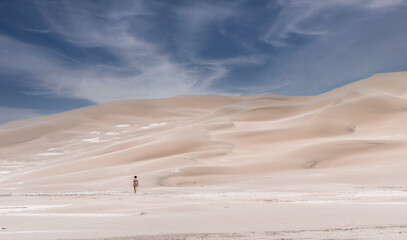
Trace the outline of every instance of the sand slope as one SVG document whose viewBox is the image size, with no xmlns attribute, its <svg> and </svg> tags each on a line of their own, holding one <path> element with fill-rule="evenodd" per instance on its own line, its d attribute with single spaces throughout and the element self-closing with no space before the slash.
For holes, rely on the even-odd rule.
<svg viewBox="0 0 407 240">
<path fill-rule="evenodd" d="M 143 177 L 143 186 L 178 186 L 227 183 L 240 176 L 260 176 L 291 171 L 309 172 L 313 169 L 335 169 L 346 172 L 370 168 L 370 173 L 358 172 L 351 181 L 367 182 L 371 173 L 384 177 L 391 172 L 390 181 L 403 181 L 407 179 L 400 169 L 406 169 L 407 144 L 407 72 L 376 75 L 317 96 L 297 97 L 270 95 L 237 97 L 184 95 L 165 99 L 120 101 L 108 103 L 44 117 L 5 124 L 0 127 L 0 187 L 24 191 L 28 187 L 21 182 L 30 181 L 29 190 L 76 190 L 101 189 L 118 190 L 134 173 Z M 331 181 L 329 176 L 322 181 Z M 389 171 L 394 168 L 396 172 Z"/>
</svg>

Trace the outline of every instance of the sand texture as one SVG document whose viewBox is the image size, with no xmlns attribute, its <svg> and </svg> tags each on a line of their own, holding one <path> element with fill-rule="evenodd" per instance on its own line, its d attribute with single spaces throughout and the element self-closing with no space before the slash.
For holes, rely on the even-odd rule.
<svg viewBox="0 0 407 240">
<path fill-rule="evenodd" d="M 12 122 L 0 126 L 0 239 L 407 239 L 407 71 L 376 75 L 316 96 L 291 96 L 271 95 L 249 96 L 205 96 L 185 95 L 163 99 L 117 101 L 39 118 Z M 131 182 L 134 174 L 139 176 L 140 187 L 134 196 Z"/>
</svg>

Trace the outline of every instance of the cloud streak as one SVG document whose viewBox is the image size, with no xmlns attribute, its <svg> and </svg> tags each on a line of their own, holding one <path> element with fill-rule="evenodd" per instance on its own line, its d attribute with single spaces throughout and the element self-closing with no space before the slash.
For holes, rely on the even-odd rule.
<svg viewBox="0 0 407 240">
<path fill-rule="evenodd" d="M 406 4 L 405 0 L 332 0 L 328 1 L 322 0 L 288 0 L 279 2 L 282 9 L 277 20 L 272 25 L 262 36 L 261 39 L 267 43 L 279 47 L 286 46 L 286 42 L 290 35 L 290 34 L 309 35 L 323 35 L 338 30 L 333 28 L 332 24 L 334 24 L 338 21 L 337 17 L 344 13 L 348 14 L 375 11 L 378 13 L 381 11 L 391 10 Z M 355 16 L 346 15 L 348 21 L 350 17 L 356 18 Z"/>
<path fill-rule="evenodd" d="M 162 46 L 158 43 L 145 38 L 142 32 L 152 24 L 142 19 L 143 17 L 155 15 L 140 1 L 127 1 L 120 4 L 113 2 L 111 6 L 100 9 L 89 2 L 71 1 L 56 2 L 49 4 L 39 1 L 36 7 L 47 29 L 51 29 L 53 35 L 77 48 L 88 49 L 102 49 L 112 58 L 112 62 L 88 63 L 75 59 L 40 46 L 31 45 L 6 36 L 0 36 L 1 45 L 5 46 L 5 57 L 0 60 L 0 70 L 30 76 L 30 85 L 35 89 L 30 93 L 85 99 L 98 103 L 121 99 L 146 98 L 157 98 L 189 93 L 194 94 L 216 93 L 216 90 L 210 89 L 211 84 L 226 76 L 234 65 L 246 64 L 257 64 L 259 60 L 253 60 L 253 57 L 238 57 L 220 61 L 204 60 L 197 58 L 174 59 L 169 52 L 163 51 Z M 189 22 L 196 27 L 205 25 L 205 21 L 221 21 L 224 17 L 213 17 L 228 10 L 223 9 L 216 12 L 216 7 L 211 7 L 211 14 L 198 16 L 186 9 L 178 10 L 187 16 Z"/>
</svg>

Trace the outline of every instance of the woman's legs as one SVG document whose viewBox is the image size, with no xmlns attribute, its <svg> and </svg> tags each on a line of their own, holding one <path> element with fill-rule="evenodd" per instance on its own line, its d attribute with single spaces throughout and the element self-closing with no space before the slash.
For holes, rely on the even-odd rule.
<svg viewBox="0 0 407 240">
<path fill-rule="evenodd" d="M 135 185 L 134 187 L 134 193 L 136 193 L 136 191 L 137 187 Z"/>
</svg>

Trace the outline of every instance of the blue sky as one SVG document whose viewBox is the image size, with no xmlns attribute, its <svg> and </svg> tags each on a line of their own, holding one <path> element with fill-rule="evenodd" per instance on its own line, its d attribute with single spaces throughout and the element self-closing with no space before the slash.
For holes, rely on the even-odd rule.
<svg viewBox="0 0 407 240">
<path fill-rule="evenodd" d="M 86 1 L 82 0 L 56 1 L 1 0 L 0 5 L 0 123 L 55 113 L 114 100 L 168 97 L 183 94 L 248 95 L 263 94 L 314 95 L 377 73 L 407 70 L 407 0 L 348 0 L 192 1 L 150 1 Z"/>
</svg>

